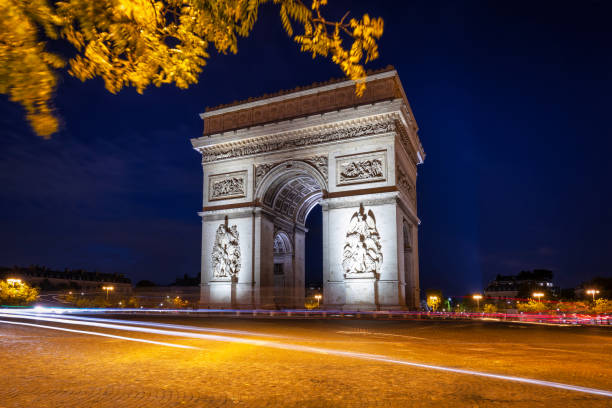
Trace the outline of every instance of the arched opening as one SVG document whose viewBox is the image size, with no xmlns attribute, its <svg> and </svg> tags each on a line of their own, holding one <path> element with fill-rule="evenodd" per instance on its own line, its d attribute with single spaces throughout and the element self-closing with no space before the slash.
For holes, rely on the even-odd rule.
<svg viewBox="0 0 612 408">
<path fill-rule="evenodd" d="M 306 262 L 311 263 L 306 253 L 306 243 L 308 235 L 307 219 L 312 210 L 318 206 L 326 189 L 326 181 L 323 175 L 315 168 L 306 162 L 290 161 L 277 165 L 271 169 L 260 182 L 256 190 L 256 196 L 266 210 L 269 221 L 273 226 L 274 232 L 273 237 L 265 239 L 274 239 L 273 252 L 273 262 L 271 266 L 269 279 L 263 276 L 261 280 L 264 285 L 272 286 L 271 294 L 275 308 L 296 307 L 304 308 L 304 300 L 306 288 Z M 319 252 L 322 253 L 322 239 L 320 215 L 319 216 Z M 262 255 L 262 261 L 266 262 L 267 255 L 264 249 Z"/>
<path fill-rule="evenodd" d="M 321 291 L 323 283 L 323 245 L 322 241 L 323 237 L 322 224 L 322 209 L 320 205 L 315 205 L 306 218 L 306 226 L 307 230 L 305 248 L 306 259 L 305 262 L 305 277 L 307 292 L 308 296 L 308 289 Z"/>
<path fill-rule="evenodd" d="M 289 303 L 291 299 L 287 299 L 288 293 L 288 285 L 293 273 L 293 251 L 291 241 L 288 235 L 284 231 L 280 231 L 275 234 L 274 240 L 273 251 L 274 266 L 273 269 L 273 288 L 274 304 L 280 307 Z"/>
</svg>

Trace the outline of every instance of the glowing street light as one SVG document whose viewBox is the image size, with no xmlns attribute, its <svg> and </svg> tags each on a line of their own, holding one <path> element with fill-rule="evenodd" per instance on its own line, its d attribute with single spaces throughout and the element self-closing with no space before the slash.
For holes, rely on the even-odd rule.
<svg viewBox="0 0 612 408">
<path fill-rule="evenodd" d="M 474 294 L 473 297 L 473 299 L 477 301 L 477 311 L 479 311 L 479 302 L 482 298 L 482 295 L 478 294 Z"/>
<path fill-rule="evenodd" d="M 591 294 L 593 297 L 593 303 L 595 300 L 595 295 L 600 293 L 600 291 L 595 289 L 590 289 L 586 291 L 587 294 Z"/>
<path fill-rule="evenodd" d="M 537 298 L 540 303 L 541 301 L 541 299 L 544 295 L 544 293 L 540 292 L 535 292 L 534 294 L 533 292 L 533 297 L 536 297 Z"/>
<path fill-rule="evenodd" d="M 431 304 L 433 309 L 437 309 L 438 301 L 439 300 L 438 296 L 432 295 L 430 295 L 429 298 Z"/>
<path fill-rule="evenodd" d="M 108 297 L 109 291 L 113 291 L 114 290 L 114 286 L 103 286 L 102 289 L 106 291 L 106 300 L 108 300 Z"/>
<path fill-rule="evenodd" d="M 320 300 L 322 299 L 322 295 L 318 294 L 317 294 L 314 296 L 317 301 L 317 308 L 321 307 L 320 306 Z"/>
<path fill-rule="evenodd" d="M 22 280 L 20 279 L 14 278 L 10 278 L 6 280 L 8 284 L 12 285 L 14 287 L 22 284 Z"/>
</svg>

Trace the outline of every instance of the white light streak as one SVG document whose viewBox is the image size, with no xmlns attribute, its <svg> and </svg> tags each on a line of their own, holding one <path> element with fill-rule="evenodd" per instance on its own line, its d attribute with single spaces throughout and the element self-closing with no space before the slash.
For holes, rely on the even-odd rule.
<svg viewBox="0 0 612 408">
<path fill-rule="evenodd" d="M 0 320 L 0 323 L 28 326 L 47 329 L 70 332 L 84 334 L 93 335 L 131 341 L 140 342 L 171 347 L 189 349 L 200 349 L 197 347 L 170 343 L 134 338 L 121 336 L 104 333 L 71 329 L 52 326 L 41 325 L 29 323 L 12 321 Z"/>
<path fill-rule="evenodd" d="M 216 333 L 255 336 L 286 339 L 291 338 L 287 336 L 274 335 L 258 332 L 239 330 L 215 328 L 207 328 L 195 326 L 171 324 L 165 323 L 141 321 L 136 321 L 105 318 L 94 318 L 79 316 L 68 316 L 64 315 L 60 318 L 65 319 L 87 321 L 116 323 L 124 325 L 145 326 L 195 331 Z M 53 315 L 45 314 L 30 315 L 35 316 L 51 317 Z M 20 316 L 25 314 L 21 313 Z"/>
</svg>

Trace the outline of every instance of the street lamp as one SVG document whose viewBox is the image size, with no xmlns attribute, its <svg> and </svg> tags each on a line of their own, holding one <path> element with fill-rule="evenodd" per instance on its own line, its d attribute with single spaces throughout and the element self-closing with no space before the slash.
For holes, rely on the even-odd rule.
<svg viewBox="0 0 612 408">
<path fill-rule="evenodd" d="M 593 297 L 593 303 L 595 300 L 595 295 L 600 293 L 599 290 L 594 289 L 590 289 L 586 291 L 587 294 L 591 294 Z"/>
<path fill-rule="evenodd" d="M 106 300 L 108 300 L 108 297 L 109 291 L 113 291 L 114 290 L 114 286 L 103 286 L 102 289 L 106 291 Z"/>
<path fill-rule="evenodd" d="M 541 297 L 545 296 L 544 295 L 544 293 L 540 292 L 535 292 L 534 294 L 533 292 L 533 297 L 536 297 L 537 298 L 540 303 L 541 301 Z"/>
<path fill-rule="evenodd" d="M 320 301 L 322 297 L 322 296 L 323 295 L 317 294 L 314 296 L 317 301 L 317 308 L 321 307 L 320 306 Z"/>
<path fill-rule="evenodd" d="M 432 304 L 432 308 L 434 308 L 434 311 L 437 307 L 438 300 L 438 296 L 432 295 L 430 296 L 429 297 L 430 303 Z"/>
<path fill-rule="evenodd" d="M 22 284 L 22 280 L 20 279 L 14 278 L 10 278 L 6 280 L 8 284 L 12 285 L 14 287 Z"/>
<path fill-rule="evenodd" d="M 482 298 L 482 295 L 478 294 L 474 294 L 476 295 L 473 295 L 473 299 L 477 301 L 477 311 L 479 311 L 479 302 Z"/>
</svg>

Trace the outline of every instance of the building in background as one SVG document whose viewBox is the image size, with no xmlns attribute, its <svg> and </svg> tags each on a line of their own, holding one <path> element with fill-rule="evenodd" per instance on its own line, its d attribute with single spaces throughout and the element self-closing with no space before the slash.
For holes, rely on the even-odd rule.
<svg viewBox="0 0 612 408">
<path fill-rule="evenodd" d="M 39 287 L 42 291 L 78 290 L 89 294 L 93 292 L 102 292 L 102 286 L 112 286 L 114 293 L 122 294 L 131 293 L 132 289 L 131 281 L 122 274 L 114 274 L 65 269 L 64 271 L 52 270 L 46 267 L 34 265 L 27 267 L 0 267 L 0 279 L 13 278 L 18 278 L 32 286 Z"/>
<path fill-rule="evenodd" d="M 522 271 L 517 275 L 511 275 L 507 276 L 501 275 L 497 275 L 496 279 L 489 283 L 484 292 L 487 298 L 509 299 L 510 300 L 531 298 L 534 292 L 543 292 L 549 298 L 553 298 L 558 297 L 560 291 L 553 281 L 553 272 L 549 270 L 540 269 L 536 269 L 532 271 Z"/>
</svg>

